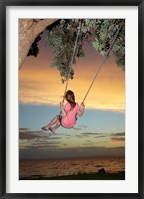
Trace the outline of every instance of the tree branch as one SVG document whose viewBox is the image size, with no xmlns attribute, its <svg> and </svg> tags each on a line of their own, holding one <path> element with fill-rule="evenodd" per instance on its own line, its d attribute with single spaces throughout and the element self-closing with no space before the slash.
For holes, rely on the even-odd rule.
<svg viewBox="0 0 144 199">
<path fill-rule="evenodd" d="M 41 20 L 29 19 L 20 19 L 19 22 L 19 69 L 21 68 L 23 63 L 24 63 L 26 57 L 32 44 L 38 35 L 45 30 L 46 27 L 52 24 L 59 19 L 45 19 Z"/>
</svg>

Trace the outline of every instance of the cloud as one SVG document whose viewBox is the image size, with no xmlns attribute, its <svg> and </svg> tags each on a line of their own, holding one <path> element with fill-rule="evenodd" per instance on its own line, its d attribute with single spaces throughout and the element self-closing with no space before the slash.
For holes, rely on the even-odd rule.
<svg viewBox="0 0 144 199">
<path fill-rule="evenodd" d="M 102 138 L 109 137 L 109 135 L 105 135 L 107 134 L 103 135 L 99 135 L 94 138 Z"/>
<path fill-rule="evenodd" d="M 37 148 L 42 149 L 52 148 L 55 147 L 55 148 L 59 147 L 59 146 L 61 142 L 59 140 L 62 138 L 59 136 L 55 136 L 55 134 L 45 132 L 41 131 L 31 131 L 27 128 L 20 128 L 19 135 L 19 148 L 22 149 L 33 149 Z"/>
<path fill-rule="evenodd" d="M 94 135 L 99 135 L 101 133 L 96 133 L 88 132 L 84 132 L 86 133 L 82 133 L 82 135 L 87 136 L 88 136 L 91 135 L 89 136 Z"/>
<path fill-rule="evenodd" d="M 25 132 L 31 130 L 30 128 L 21 128 L 20 127 L 19 132 Z"/>
<path fill-rule="evenodd" d="M 61 142 L 59 140 L 55 140 L 44 137 L 44 138 L 30 140 L 26 140 L 22 139 L 19 141 L 19 147 L 20 151 L 22 149 L 28 150 L 29 149 L 33 150 L 32 149 L 34 150 L 37 149 L 41 150 L 39 149 L 46 149 L 44 150 L 50 149 L 50 150 L 54 148 L 56 148 L 54 149 L 58 148 Z"/>
<path fill-rule="evenodd" d="M 125 138 L 121 138 L 117 137 L 119 138 L 113 137 L 112 136 L 111 140 L 117 142 L 124 142 L 125 140 Z"/>
<path fill-rule="evenodd" d="M 33 149 L 33 150 L 37 149 L 41 150 L 42 149 L 46 149 L 44 150 L 48 149 L 52 149 L 55 148 L 55 149 L 59 146 L 60 142 L 58 141 L 54 141 L 42 142 L 38 141 L 40 142 L 35 142 L 31 145 L 26 147 L 27 151 L 29 149 Z"/>
<path fill-rule="evenodd" d="M 104 146 L 104 142 L 109 143 L 112 141 L 114 144 L 114 142 L 117 143 L 115 142 L 124 143 L 125 141 L 125 132 L 111 133 L 105 133 L 89 132 L 85 132 L 83 133 L 79 134 L 81 135 L 76 135 L 77 138 L 82 139 L 88 139 L 86 140 L 85 141 L 85 145 L 90 146 L 90 145 L 92 146 L 96 146 L 96 144 L 98 145 L 102 145 L 102 142 Z"/>
<path fill-rule="evenodd" d="M 85 132 L 81 134 L 83 135 L 82 136 L 88 137 L 91 136 L 95 136 L 96 138 L 100 138 L 110 136 L 110 134 L 106 133 L 98 133 L 94 132 L 96 133 L 90 132 Z"/>
<path fill-rule="evenodd" d="M 19 138 L 22 139 L 32 140 L 37 138 L 41 138 L 42 136 L 34 133 L 28 132 L 20 132 L 20 134 Z"/>
<path fill-rule="evenodd" d="M 111 140 L 114 142 L 125 142 L 125 132 L 119 132 L 117 133 L 112 133 L 111 136 Z"/>
<path fill-rule="evenodd" d="M 78 138 L 83 138 L 83 135 L 79 134 L 81 135 L 74 135 Z"/>
<path fill-rule="evenodd" d="M 110 135 L 115 136 L 125 136 L 125 132 L 121 132 L 117 133 L 113 133 Z"/>
<path fill-rule="evenodd" d="M 19 136 L 20 140 L 19 144 L 20 154 L 20 159 L 47 159 L 64 158 L 85 157 L 107 156 L 124 156 L 124 147 L 110 147 L 113 146 L 107 147 L 104 145 L 102 145 L 106 147 L 101 147 L 101 143 L 103 143 L 105 139 L 107 143 L 111 140 L 113 143 L 120 142 L 124 142 L 124 137 L 125 133 L 124 132 L 112 133 L 88 132 L 80 133 L 81 134 L 76 133 L 72 134 L 54 134 L 43 131 L 32 131 L 31 129 L 27 128 L 20 128 Z M 81 139 L 80 141 L 79 139 L 77 145 L 73 145 L 73 147 L 69 147 L 72 145 L 67 142 L 66 138 L 69 138 L 71 143 L 74 137 Z M 85 147 L 82 147 L 81 142 L 80 143 L 81 140 Z"/>
<path fill-rule="evenodd" d="M 75 130 L 79 130 L 77 131 L 81 130 L 81 128 L 75 127 L 72 128 Z"/>
<path fill-rule="evenodd" d="M 61 138 L 60 136 L 56 136 L 56 138 L 54 134 L 42 131 L 32 131 L 28 128 L 20 128 L 19 131 L 19 139 L 24 140 L 22 139 L 30 140 L 37 139 L 46 138 L 46 137 L 52 140 L 61 139 Z"/>
<path fill-rule="evenodd" d="M 88 126 L 84 124 L 81 124 L 83 125 L 79 125 L 78 127 L 73 127 L 74 130 L 82 130 L 84 127 L 84 129 L 88 128 Z"/>
<path fill-rule="evenodd" d="M 114 141 L 117 142 L 115 141 L 124 142 L 125 140 L 125 132 L 111 133 L 105 133 L 89 132 L 83 132 L 85 133 L 81 133 L 80 135 L 75 135 L 76 137 L 81 139 L 86 138 L 91 138 L 91 141 L 94 141 L 93 145 L 94 144 L 97 142 L 95 141 L 100 142 L 104 142 L 105 139 L 108 143 L 111 139 L 114 143 Z"/>
<path fill-rule="evenodd" d="M 43 54 L 40 54 L 35 61 L 29 57 L 27 58 L 27 62 L 25 62 L 23 68 L 25 69 L 21 71 L 19 80 L 20 84 L 20 90 L 19 88 L 20 96 L 20 101 L 25 103 L 29 103 L 50 104 L 51 102 L 51 97 L 49 98 L 52 94 L 52 98 L 56 100 L 52 102 L 58 104 L 57 97 L 55 96 L 63 94 L 64 86 L 61 84 L 59 72 L 56 68 L 45 67 L 48 65 L 47 60 L 44 59 Z M 106 110 L 110 109 L 115 110 L 125 109 L 124 104 L 125 106 L 125 76 L 122 70 L 121 70 L 113 64 L 113 59 L 108 63 L 107 63 L 109 67 L 104 67 L 103 71 L 97 80 L 97 84 L 93 85 L 97 92 L 92 92 L 87 99 L 87 107 L 97 109 L 97 108 L 102 109 L 106 109 Z M 71 87 L 75 89 L 76 97 L 81 101 L 82 97 L 82 93 L 85 93 L 85 90 L 91 81 L 91 78 L 95 72 L 96 68 L 101 63 L 101 59 L 97 53 L 96 55 L 95 49 L 86 47 L 86 51 L 87 57 L 79 62 L 79 67 L 75 67 L 75 80 L 73 81 Z M 52 59 L 53 51 L 54 50 L 50 49 L 49 56 L 50 60 Z M 46 93 L 49 95 L 42 98 L 40 97 Z M 86 66 L 91 62 L 91 67 Z M 97 59 L 94 57 L 97 56 Z"/>
</svg>

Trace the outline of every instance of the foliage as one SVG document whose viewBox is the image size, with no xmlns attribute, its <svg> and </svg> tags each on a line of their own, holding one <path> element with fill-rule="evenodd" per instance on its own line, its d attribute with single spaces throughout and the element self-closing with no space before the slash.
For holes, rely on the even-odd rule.
<svg viewBox="0 0 144 199">
<path fill-rule="evenodd" d="M 76 62 L 77 59 L 85 56 L 84 44 L 87 42 L 91 42 L 96 51 L 99 51 L 102 56 L 107 56 L 109 49 L 112 45 L 111 51 L 109 55 L 114 54 L 117 65 L 121 67 L 124 71 L 125 67 L 125 25 L 124 27 L 125 21 L 122 19 L 62 19 L 59 24 L 55 26 L 48 32 L 48 36 L 46 40 L 49 48 L 50 47 L 55 49 L 55 53 L 53 62 L 50 66 L 56 66 L 60 72 L 63 82 L 68 78 L 72 79 L 74 75 L 74 70 L 72 67 Z M 78 38 L 74 59 L 72 61 L 72 55 L 74 50 L 74 46 L 79 28 L 80 28 L 80 32 Z M 121 24 L 122 27 L 114 43 L 112 47 L 113 40 L 119 29 Z M 70 71 L 70 76 L 68 77 L 69 69 Z"/>
<path fill-rule="evenodd" d="M 79 26 L 79 24 L 78 20 L 61 20 L 59 24 L 60 25 L 55 26 L 50 32 L 49 30 L 47 41 L 49 47 L 55 48 L 55 55 L 54 62 L 50 65 L 53 66 L 57 66 L 58 70 L 59 70 L 62 77 L 63 77 L 62 81 L 64 82 L 68 76 L 72 79 L 74 74 L 74 69 L 70 66 L 76 63 L 76 57 L 82 57 L 85 55 L 82 46 L 82 41 L 87 37 L 81 32 L 78 38 L 77 45 L 75 53 L 74 59 L 72 60 L 74 49 L 74 47 L 76 39 Z M 70 71 L 70 75 L 69 73 Z"/>
<path fill-rule="evenodd" d="M 117 19 L 119 20 L 111 19 L 107 19 L 103 20 L 97 20 L 97 28 L 96 32 L 97 37 L 95 37 L 95 41 L 92 43 L 94 48 L 102 54 L 100 55 L 107 56 L 108 52 L 112 45 L 112 48 L 109 54 L 114 54 L 117 65 L 121 67 L 124 71 L 125 69 L 125 33 L 124 20 Z M 117 36 L 116 39 L 115 41 L 115 36 Z M 116 34 L 119 33 L 118 35 Z M 114 45 L 113 43 L 114 40 Z M 121 26 L 121 30 L 120 28 Z"/>
</svg>

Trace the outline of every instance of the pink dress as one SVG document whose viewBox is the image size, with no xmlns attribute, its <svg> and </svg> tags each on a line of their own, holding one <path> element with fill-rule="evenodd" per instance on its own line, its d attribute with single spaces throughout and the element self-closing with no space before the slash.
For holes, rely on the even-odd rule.
<svg viewBox="0 0 144 199">
<path fill-rule="evenodd" d="M 66 109 L 67 115 L 62 118 L 61 122 L 64 127 L 69 128 L 73 128 L 71 127 L 75 126 L 76 122 L 76 117 L 78 110 L 79 112 L 80 107 L 78 103 L 77 102 L 74 108 L 71 108 L 71 107 L 70 103 L 66 103 L 64 106 L 65 111 Z"/>
</svg>

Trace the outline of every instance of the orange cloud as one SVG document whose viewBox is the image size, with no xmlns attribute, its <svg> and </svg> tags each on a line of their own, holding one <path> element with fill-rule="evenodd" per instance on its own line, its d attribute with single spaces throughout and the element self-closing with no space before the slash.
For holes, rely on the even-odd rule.
<svg viewBox="0 0 144 199">
<path fill-rule="evenodd" d="M 125 138 L 121 138 L 119 137 L 117 138 L 115 137 L 110 139 L 112 139 L 112 141 L 117 142 L 125 142 Z"/>
<path fill-rule="evenodd" d="M 64 93 L 65 88 L 65 84 L 61 84 L 61 78 L 59 72 L 56 68 L 50 68 L 49 65 L 50 60 L 46 62 L 43 58 L 36 58 L 28 57 L 25 62 L 19 74 L 19 99 L 20 103 L 45 104 L 58 105 L 61 100 Z M 95 81 L 85 101 L 86 106 L 87 108 L 107 110 L 121 111 L 125 111 L 125 75 L 123 71 L 115 64 L 113 58 L 110 58 L 107 62 L 102 68 Z M 78 61 L 76 66 L 74 66 L 75 74 L 73 80 L 69 80 L 68 89 L 73 90 L 75 94 L 76 99 L 79 103 L 83 100 L 96 73 L 101 62 L 99 60 L 87 62 L 85 57 L 85 59 Z"/>
</svg>

